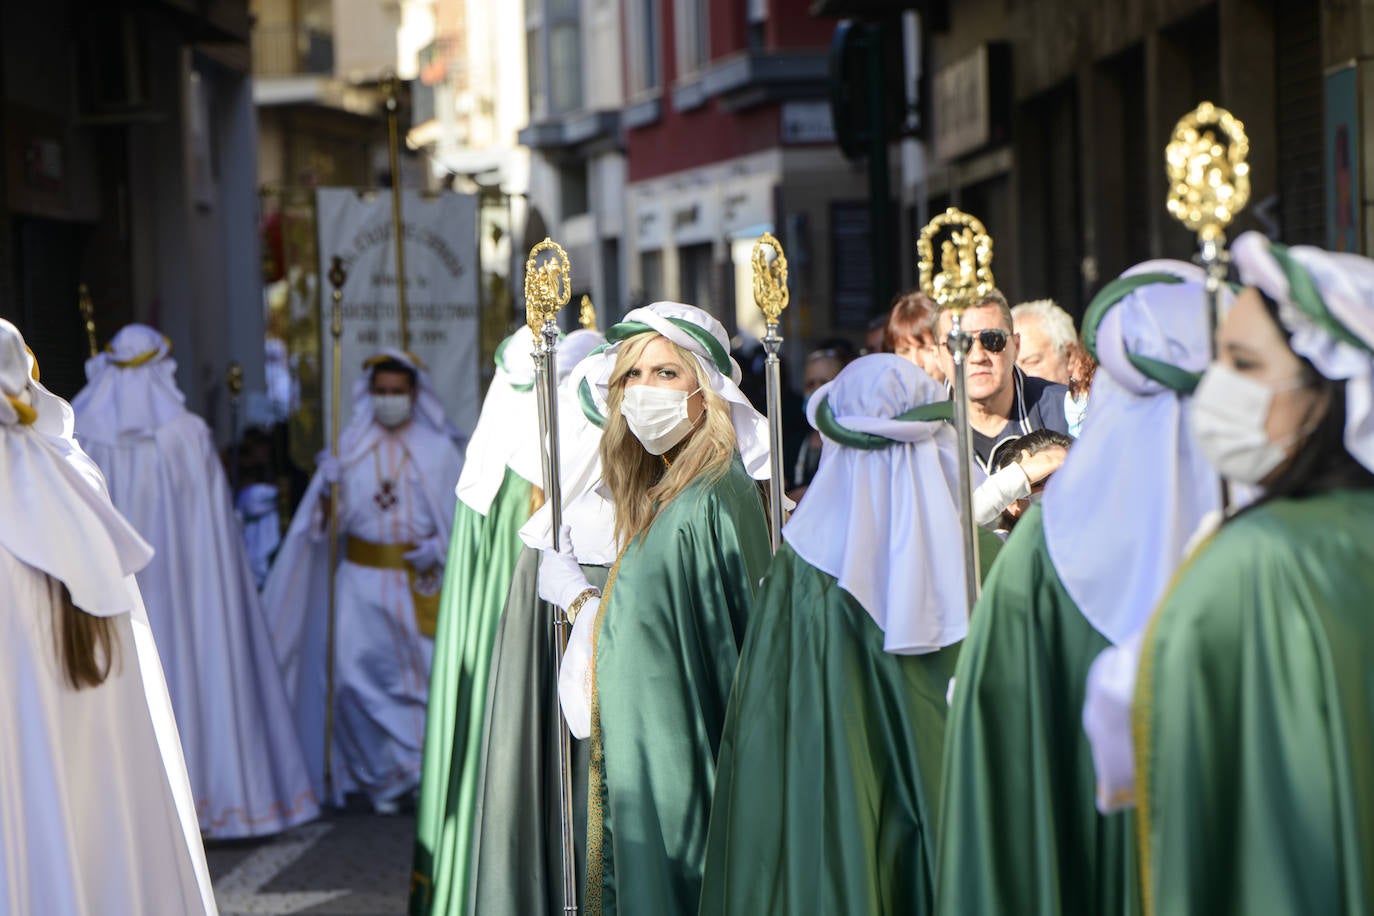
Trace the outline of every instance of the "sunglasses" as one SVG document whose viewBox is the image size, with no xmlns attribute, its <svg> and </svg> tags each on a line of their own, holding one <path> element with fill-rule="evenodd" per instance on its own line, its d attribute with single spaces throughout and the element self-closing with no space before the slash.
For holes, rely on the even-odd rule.
<svg viewBox="0 0 1374 916">
<path fill-rule="evenodd" d="M 1008 332 L 1001 329 L 985 329 L 974 333 L 974 337 L 988 353 L 1001 353 L 1005 348 L 1009 338 Z"/>
</svg>

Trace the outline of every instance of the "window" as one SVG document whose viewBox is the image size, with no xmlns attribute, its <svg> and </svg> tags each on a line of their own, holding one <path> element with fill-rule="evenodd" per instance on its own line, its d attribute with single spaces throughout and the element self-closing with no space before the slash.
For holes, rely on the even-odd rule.
<svg viewBox="0 0 1374 916">
<path fill-rule="evenodd" d="M 658 88 L 661 84 L 659 44 L 660 31 L 659 22 L 659 0 L 626 0 L 626 20 L 625 43 L 628 65 L 629 93 L 632 98 Z"/>
<path fill-rule="evenodd" d="M 582 106 L 582 74 L 581 35 L 579 22 L 575 19 L 569 21 L 554 21 L 550 28 L 549 45 L 549 98 L 550 112 L 554 114 L 576 110 Z"/>
<path fill-rule="evenodd" d="M 677 60 L 677 76 L 680 81 L 697 74 L 709 60 L 708 0 L 675 0 L 675 25 Z"/>
<path fill-rule="evenodd" d="M 532 116 L 537 117 L 546 110 L 546 96 L 544 72 L 544 60 L 541 48 L 541 29 L 536 26 L 527 29 L 526 38 L 526 49 L 528 72 L 528 93 L 529 109 Z"/>
</svg>

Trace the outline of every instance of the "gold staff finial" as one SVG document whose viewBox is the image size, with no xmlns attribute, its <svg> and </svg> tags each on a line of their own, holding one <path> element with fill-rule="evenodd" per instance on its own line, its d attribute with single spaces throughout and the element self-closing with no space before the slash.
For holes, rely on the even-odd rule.
<svg viewBox="0 0 1374 916">
<path fill-rule="evenodd" d="M 227 367 L 226 380 L 226 385 L 230 394 L 233 399 L 237 400 L 242 393 L 244 382 L 244 372 L 242 366 L 237 360 L 232 360 Z"/>
<path fill-rule="evenodd" d="M 1167 204 L 1168 212 L 1198 235 L 1203 242 L 1223 239 L 1225 229 L 1248 201 L 1250 193 L 1249 167 L 1245 160 L 1248 153 L 1248 141 L 1243 124 L 1228 111 L 1204 101 L 1178 121 L 1165 152 L 1168 178 L 1170 185 Z"/>
<path fill-rule="evenodd" d="M 996 288 L 992 270 L 993 242 L 980 220 L 955 208 L 951 207 L 930 221 L 922 230 L 918 240 L 919 274 L 921 290 L 943 308 L 958 311 L 978 305 Z M 934 241 L 947 228 L 950 234 L 941 242 L 940 271 L 935 273 Z"/>
<path fill-rule="evenodd" d="M 588 330 L 597 330 L 597 315 L 595 307 L 590 296 L 585 294 L 581 297 L 580 306 L 579 322 L 581 327 Z"/>
<path fill-rule="evenodd" d="M 78 291 L 78 300 L 79 308 L 83 318 L 88 341 L 89 353 L 92 357 L 98 355 L 98 349 L 96 335 L 96 327 L 94 317 L 94 305 L 88 286 L 84 282 L 79 284 Z"/>
<path fill-rule="evenodd" d="M 753 293 L 755 302 L 764 315 L 766 324 L 776 325 L 782 312 L 790 303 L 790 292 L 787 284 L 788 276 L 788 264 L 781 244 L 771 232 L 764 232 L 757 241 L 752 251 L 753 283 Z M 771 249 L 772 257 L 768 257 Z"/>
<path fill-rule="evenodd" d="M 567 305 L 571 298 L 570 279 L 570 262 L 566 251 L 548 237 L 532 248 L 527 259 L 524 284 L 527 324 L 537 338 L 546 322 L 552 320 L 561 307 Z M 539 255 L 549 252 L 553 255 L 542 264 L 538 263 Z"/>
</svg>

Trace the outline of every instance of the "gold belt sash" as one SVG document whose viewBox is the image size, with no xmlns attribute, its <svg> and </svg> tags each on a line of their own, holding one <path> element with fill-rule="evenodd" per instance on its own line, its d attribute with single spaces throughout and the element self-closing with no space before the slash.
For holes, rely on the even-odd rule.
<svg viewBox="0 0 1374 916">
<path fill-rule="evenodd" d="M 387 544 L 376 543 L 348 535 L 345 547 L 345 557 L 348 562 L 361 566 L 380 569 L 404 569 L 407 573 L 418 630 L 425 636 L 433 638 L 436 632 L 440 598 L 440 590 L 433 574 L 421 575 L 405 560 L 404 555 L 415 548 L 411 543 Z"/>
</svg>

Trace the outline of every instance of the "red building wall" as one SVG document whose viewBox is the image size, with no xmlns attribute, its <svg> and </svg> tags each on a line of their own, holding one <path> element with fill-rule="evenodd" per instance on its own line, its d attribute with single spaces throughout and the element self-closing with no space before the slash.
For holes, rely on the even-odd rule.
<svg viewBox="0 0 1374 916">
<path fill-rule="evenodd" d="M 674 28 L 676 0 L 661 0 L 661 41 L 664 81 L 660 98 L 660 118 L 656 123 L 627 131 L 628 179 L 636 182 L 769 149 L 780 143 L 780 112 L 778 104 L 759 105 L 740 112 L 723 112 L 714 97 L 699 107 L 681 113 L 673 107 L 672 88 L 678 81 Z M 835 23 L 810 17 L 807 12 L 810 0 L 770 0 L 768 23 L 763 26 L 766 50 L 826 49 Z M 748 48 L 747 0 L 710 0 L 709 32 L 712 61 L 718 61 L 744 52 Z"/>
</svg>

